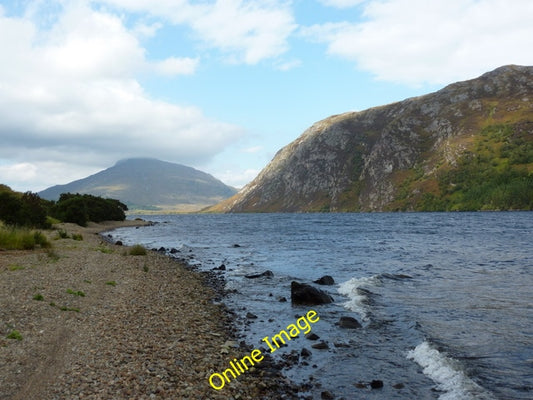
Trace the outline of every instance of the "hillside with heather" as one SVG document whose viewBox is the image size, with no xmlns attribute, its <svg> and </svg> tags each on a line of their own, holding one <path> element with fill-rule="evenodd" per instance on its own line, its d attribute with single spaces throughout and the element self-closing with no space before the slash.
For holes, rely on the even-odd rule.
<svg viewBox="0 0 533 400">
<path fill-rule="evenodd" d="M 533 67 L 509 65 L 487 73 L 478 78 L 452 84 L 434 93 L 363 111 L 332 116 L 313 125 L 294 141 L 282 149 L 257 177 L 237 194 L 210 209 L 214 212 L 274 212 L 353 211 L 432 211 L 533 209 Z"/>
</svg>

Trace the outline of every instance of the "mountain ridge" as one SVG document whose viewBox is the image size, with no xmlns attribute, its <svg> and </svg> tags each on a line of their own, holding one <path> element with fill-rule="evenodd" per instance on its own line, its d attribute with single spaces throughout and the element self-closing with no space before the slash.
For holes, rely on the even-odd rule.
<svg viewBox="0 0 533 400">
<path fill-rule="evenodd" d="M 436 92 L 365 110 L 335 115 L 315 123 L 298 138 L 281 149 L 257 177 L 234 196 L 209 209 L 213 212 L 328 211 L 406 211 L 427 210 L 432 211 L 482 209 L 529 208 L 528 197 L 533 195 L 530 182 L 533 167 L 533 67 L 508 65 L 486 73 L 477 78 L 451 84 Z M 492 183 L 493 187 L 485 187 L 484 178 L 495 182 L 505 175 L 526 200 L 510 206 L 496 199 L 505 189 L 502 184 Z M 475 180 L 483 189 L 486 200 L 476 202 L 471 188 L 456 189 L 458 182 L 472 186 Z M 459 174 L 462 169 L 469 169 L 476 178 L 470 181 Z"/>
<path fill-rule="evenodd" d="M 237 190 L 226 185 L 211 175 L 187 166 L 151 158 L 130 158 L 117 161 L 113 166 L 85 178 L 62 185 L 56 185 L 39 192 L 40 197 L 49 200 L 57 200 L 60 194 L 66 192 L 85 194 L 92 194 L 98 196 L 118 199 L 127 205 L 130 210 L 161 211 L 195 211 L 218 202 L 236 193 Z"/>
</svg>

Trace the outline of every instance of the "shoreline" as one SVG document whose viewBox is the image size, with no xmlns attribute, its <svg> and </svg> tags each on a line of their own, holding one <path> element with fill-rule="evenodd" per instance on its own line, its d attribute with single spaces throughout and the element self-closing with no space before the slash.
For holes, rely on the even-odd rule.
<svg viewBox="0 0 533 400">
<path fill-rule="evenodd" d="M 73 224 L 59 224 L 53 228 L 84 236 L 80 242 L 69 238 L 55 240 L 57 230 L 43 231 L 53 244 L 52 250 L 8 251 L 0 253 L 0 399 L 123 398 L 147 399 L 158 398 L 261 399 L 296 398 L 289 382 L 279 376 L 269 363 L 234 379 L 218 392 L 209 386 L 208 378 L 212 373 L 223 370 L 233 358 L 240 358 L 246 350 L 244 344 L 237 345 L 232 329 L 231 312 L 222 304 L 212 303 L 217 294 L 203 274 L 168 256 L 149 251 L 145 256 L 128 255 L 129 247 L 112 244 L 99 234 L 121 227 L 148 225 L 147 221 L 128 220 L 116 223 L 89 224 L 86 229 Z M 22 340 L 6 338 L 14 330 L 20 333 Z"/>
</svg>

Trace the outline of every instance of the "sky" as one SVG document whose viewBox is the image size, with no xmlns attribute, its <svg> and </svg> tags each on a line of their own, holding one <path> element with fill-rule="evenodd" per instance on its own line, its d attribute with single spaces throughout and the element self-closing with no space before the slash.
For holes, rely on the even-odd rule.
<svg viewBox="0 0 533 400">
<path fill-rule="evenodd" d="M 86 177 L 111 166 L 124 158 L 149 157 L 187 165 L 209 173 L 227 184 L 239 188 L 251 181 L 282 147 L 293 141 L 315 122 L 334 114 L 361 110 L 436 91 L 453 82 L 470 79 L 506 64 L 533 65 L 533 0 L 99 0 L 0 0 L 0 182 L 18 191 L 36 191 Z"/>
</svg>

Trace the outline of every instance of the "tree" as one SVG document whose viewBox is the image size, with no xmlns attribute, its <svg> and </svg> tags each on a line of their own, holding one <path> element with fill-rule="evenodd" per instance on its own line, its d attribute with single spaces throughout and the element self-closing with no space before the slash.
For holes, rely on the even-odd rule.
<svg viewBox="0 0 533 400">
<path fill-rule="evenodd" d="M 18 219 L 19 213 L 21 206 L 21 202 L 14 192 L 8 191 L 0 191 L 0 220 L 9 225 L 16 225 Z"/>
<path fill-rule="evenodd" d="M 56 204 L 52 207 L 51 212 L 52 216 L 66 222 L 71 222 L 76 223 L 82 226 L 86 226 L 88 221 L 99 222 L 107 220 L 117 220 L 121 221 L 125 219 L 125 213 L 127 206 L 119 201 L 114 199 L 107 199 L 87 194 L 79 194 L 63 193 Z"/>
</svg>

